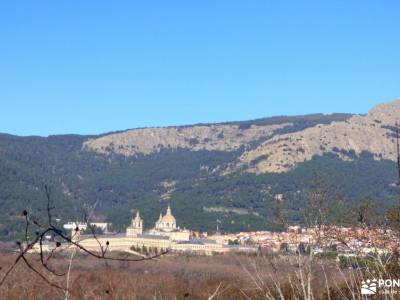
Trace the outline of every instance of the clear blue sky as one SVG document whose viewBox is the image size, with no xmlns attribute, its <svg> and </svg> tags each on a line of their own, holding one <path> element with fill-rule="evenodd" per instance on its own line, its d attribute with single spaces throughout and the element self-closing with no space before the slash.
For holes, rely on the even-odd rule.
<svg viewBox="0 0 400 300">
<path fill-rule="evenodd" d="M 0 6 L 0 132 L 24 135 L 44 135 L 62 133 L 98 133 L 144 126 L 158 126 L 247 119 L 276 115 L 289 115 L 319 112 L 346 112 L 365 113 L 375 104 L 400 97 L 400 1 L 236 1 L 232 0 L 188 1 L 30 1 L 3 1 Z"/>
</svg>

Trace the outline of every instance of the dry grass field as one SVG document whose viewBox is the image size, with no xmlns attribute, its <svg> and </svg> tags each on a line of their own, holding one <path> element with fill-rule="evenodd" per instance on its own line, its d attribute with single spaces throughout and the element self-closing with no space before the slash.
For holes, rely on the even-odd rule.
<svg viewBox="0 0 400 300">
<path fill-rule="evenodd" d="M 68 299 L 198 299 L 339 299 L 363 299 L 359 293 L 359 279 L 349 280 L 349 271 L 339 269 L 335 260 L 316 260 L 311 263 L 305 258 L 300 258 L 295 256 L 275 258 L 264 256 L 231 255 L 216 256 L 190 256 L 186 255 L 176 256 L 168 255 L 156 260 L 137 262 L 115 262 L 79 255 L 74 258 L 69 281 L 70 293 Z M 65 299 L 65 292 L 50 285 L 23 264 L 19 264 L 0 288 L 0 299 Z M 42 274 L 46 274 L 49 280 L 61 286 L 66 287 L 67 276 L 57 276 L 46 273 L 37 255 L 28 255 L 28 259 Z M 64 272 L 68 270 L 69 258 L 66 256 L 53 258 L 51 267 L 59 272 Z M 9 253 L 0 256 L 1 277 L 13 262 L 16 256 Z"/>
</svg>

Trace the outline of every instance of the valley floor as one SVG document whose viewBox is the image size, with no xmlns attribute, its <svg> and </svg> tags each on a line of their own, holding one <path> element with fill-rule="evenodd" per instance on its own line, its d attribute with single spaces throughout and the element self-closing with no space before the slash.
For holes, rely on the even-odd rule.
<svg viewBox="0 0 400 300">
<path fill-rule="evenodd" d="M 166 256 L 156 260 L 139 262 L 112 262 L 79 255 L 73 261 L 69 281 L 70 299 L 313 299 L 363 299 L 360 293 L 360 281 L 367 275 L 364 271 L 341 269 L 335 260 L 317 259 L 310 263 L 307 257 L 287 256 L 278 257 L 239 255 L 232 254 L 211 256 Z M 0 287 L 0 299 L 65 299 L 65 292 L 50 285 L 21 263 Z M 67 272 L 69 262 L 67 257 L 57 257 L 50 267 L 59 272 Z M 3 253 L 0 257 L 1 278 L 17 256 Z M 38 256 L 30 255 L 27 259 L 43 274 L 47 274 L 41 265 Z M 66 287 L 67 276 L 53 276 L 47 276 L 51 282 Z"/>
</svg>

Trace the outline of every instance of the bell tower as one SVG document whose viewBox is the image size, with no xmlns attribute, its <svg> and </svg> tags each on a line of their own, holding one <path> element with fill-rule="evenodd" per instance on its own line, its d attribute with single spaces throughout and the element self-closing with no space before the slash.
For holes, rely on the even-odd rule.
<svg viewBox="0 0 400 300">
<path fill-rule="evenodd" d="M 143 233 L 143 220 L 140 216 L 139 211 L 137 211 L 136 216 L 137 217 L 133 218 L 132 217 L 131 226 L 128 227 L 126 233 L 127 236 L 132 236 L 134 237 L 138 235 Z"/>
</svg>

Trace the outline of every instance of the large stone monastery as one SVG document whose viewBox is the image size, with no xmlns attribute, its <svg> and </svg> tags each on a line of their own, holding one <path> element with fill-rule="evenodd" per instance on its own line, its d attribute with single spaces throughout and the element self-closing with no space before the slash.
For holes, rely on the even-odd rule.
<svg viewBox="0 0 400 300">
<path fill-rule="evenodd" d="M 89 250 L 94 251 L 100 250 L 100 243 L 104 248 L 108 242 L 108 251 L 125 251 L 129 252 L 133 249 L 139 249 L 144 247 L 160 251 L 166 250 L 174 252 L 179 252 L 183 251 L 196 252 L 207 254 L 218 253 L 224 253 L 230 250 L 230 247 L 217 243 L 213 240 L 201 239 L 192 238 L 189 230 L 178 227 L 175 218 L 172 213 L 170 206 L 168 206 L 165 216 L 161 214 L 154 227 L 148 231 L 144 231 L 143 225 L 143 221 L 138 211 L 133 219 L 132 217 L 131 225 L 126 230 L 126 235 L 107 235 L 97 236 L 97 239 L 90 235 L 89 236 L 81 235 L 79 238 L 79 244 Z"/>
</svg>

